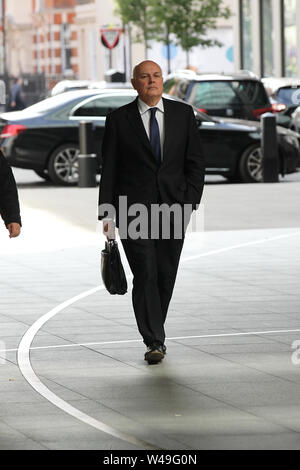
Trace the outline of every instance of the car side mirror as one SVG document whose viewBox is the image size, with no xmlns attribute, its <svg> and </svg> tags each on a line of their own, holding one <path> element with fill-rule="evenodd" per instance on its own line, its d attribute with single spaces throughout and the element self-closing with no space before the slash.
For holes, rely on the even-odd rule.
<svg viewBox="0 0 300 470">
<path fill-rule="evenodd" d="M 194 117 L 196 118 L 196 122 L 198 127 L 201 127 L 202 125 L 202 121 L 198 116 Z"/>
</svg>

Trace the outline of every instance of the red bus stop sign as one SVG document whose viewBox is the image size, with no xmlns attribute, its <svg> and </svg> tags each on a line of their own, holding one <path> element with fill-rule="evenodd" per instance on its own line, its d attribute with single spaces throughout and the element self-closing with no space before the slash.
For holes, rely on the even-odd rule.
<svg viewBox="0 0 300 470">
<path fill-rule="evenodd" d="M 100 31 L 102 44 L 106 47 L 110 49 L 113 49 L 118 44 L 121 33 L 123 32 L 121 28 L 101 28 Z"/>
</svg>

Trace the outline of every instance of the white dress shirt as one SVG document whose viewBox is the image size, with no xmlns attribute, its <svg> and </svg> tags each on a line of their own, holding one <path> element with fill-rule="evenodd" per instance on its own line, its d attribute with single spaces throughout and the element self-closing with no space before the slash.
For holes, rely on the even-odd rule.
<svg viewBox="0 0 300 470">
<path fill-rule="evenodd" d="M 163 156 L 164 134 L 164 107 L 162 97 L 155 106 L 157 109 L 155 116 L 157 120 L 160 134 L 161 159 Z M 138 97 L 138 108 L 148 137 L 150 140 L 150 122 L 151 112 L 149 111 L 152 107 L 149 106 Z"/>
</svg>

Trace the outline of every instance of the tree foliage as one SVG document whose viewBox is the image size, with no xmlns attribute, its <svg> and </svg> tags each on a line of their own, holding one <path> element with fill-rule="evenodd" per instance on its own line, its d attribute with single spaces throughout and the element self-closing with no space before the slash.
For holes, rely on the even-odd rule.
<svg viewBox="0 0 300 470">
<path fill-rule="evenodd" d="M 134 25 L 136 28 L 136 33 L 134 37 L 135 41 L 139 42 L 143 39 L 145 43 L 147 48 L 149 40 L 154 39 L 155 25 L 155 19 L 151 11 L 151 0 L 116 0 L 116 13 L 121 17 L 124 24 Z"/>
<path fill-rule="evenodd" d="M 223 45 L 218 41 L 207 37 L 209 29 L 216 29 L 217 18 L 229 18 L 231 14 L 230 8 L 223 7 L 223 0 L 148 0 L 152 3 L 151 10 L 155 17 L 157 24 L 165 25 L 170 34 L 172 33 L 175 37 L 175 42 L 180 45 L 183 50 L 188 51 L 194 47 L 200 45 L 203 47 L 218 46 Z M 155 39 L 166 42 L 166 37 L 162 32 L 161 28 L 159 33 Z"/>
<path fill-rule="evenodd" d="M 135 25 L 138 31 L 135 40 L 140 40 L 142 36 L 147 46 L 150 40 L 154 39 L 165 44 L 169 45 L 171 41 L 170 37 L 175 38 L 176 44 L 180 45 L 182 49 L 188 52 L 194 47 L 200 45 L 203 47 L 218 46 L 223 45 L 218 40 L 207 38 L 209 28 L 215 30 L 218 18 L 223 18 L 227 19 L 231 16 L 231 12 L 229 8 L 223 6 L 223 0 L 116 0 L 117 6 L 117 12 L 121 16 L 124 23 Z"/>
</svg>

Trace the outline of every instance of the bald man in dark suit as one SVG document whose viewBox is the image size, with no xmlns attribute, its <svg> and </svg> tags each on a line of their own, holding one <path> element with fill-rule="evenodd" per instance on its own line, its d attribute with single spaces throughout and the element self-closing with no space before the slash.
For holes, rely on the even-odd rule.
<svg viewBox="0 0 300 470">
<path fill-rule="evenodd" d="M 163 359 L 166 353 L 164 325 L 175 282 L 180 256 L 184 242 L 186 225 L 181 220 L 177 226 L 182 227 L 181 236 L 174 234 L 178 217 L 172 213 L 168 220 L 170 233 L 164 237 L 162 226 L 165 219 L 160 219 L 158 223 L 158 235 L 153 236 L 152 229 L 155 225 L 150 215 L 151 208 L 156 205 L 170 207 L 176 203 L 182 210 L 186 205 L 192 210 L 198 207 L 203 191 L 205 167 L 202 152 L 199 132 L 192 107 L 184 103 L 162 98 L 163 88 L 162 72 L 159 65 L 151 61 L 145 61 L 134 68 L 132 84 L 139 94 L 136 100 L 114 111 L 107 116 L 102 151 L 103 162 L 99 196 L 99 208 L 106 204 L 112 205 L 116 210 L 116 222 L 127 259 L 133 274 L 133 288 L 132 293 L 133 307 L 139 331 L 147 348 L 145 359 L 150 364 L 158 363 Z M 124 211 L 119 209 L 120 197 L 127 197 L 128 208 L 140 203 L 150 212 L 147 221 L 148 235 L 135 236 L 121 228 Z M 103 219 L 104 234 L 113 239 L 115 222 L 100 210 L 98 219 Z M 126 222 L 128 230 L 134 217 L 127 214 Z"/>
</svg>

